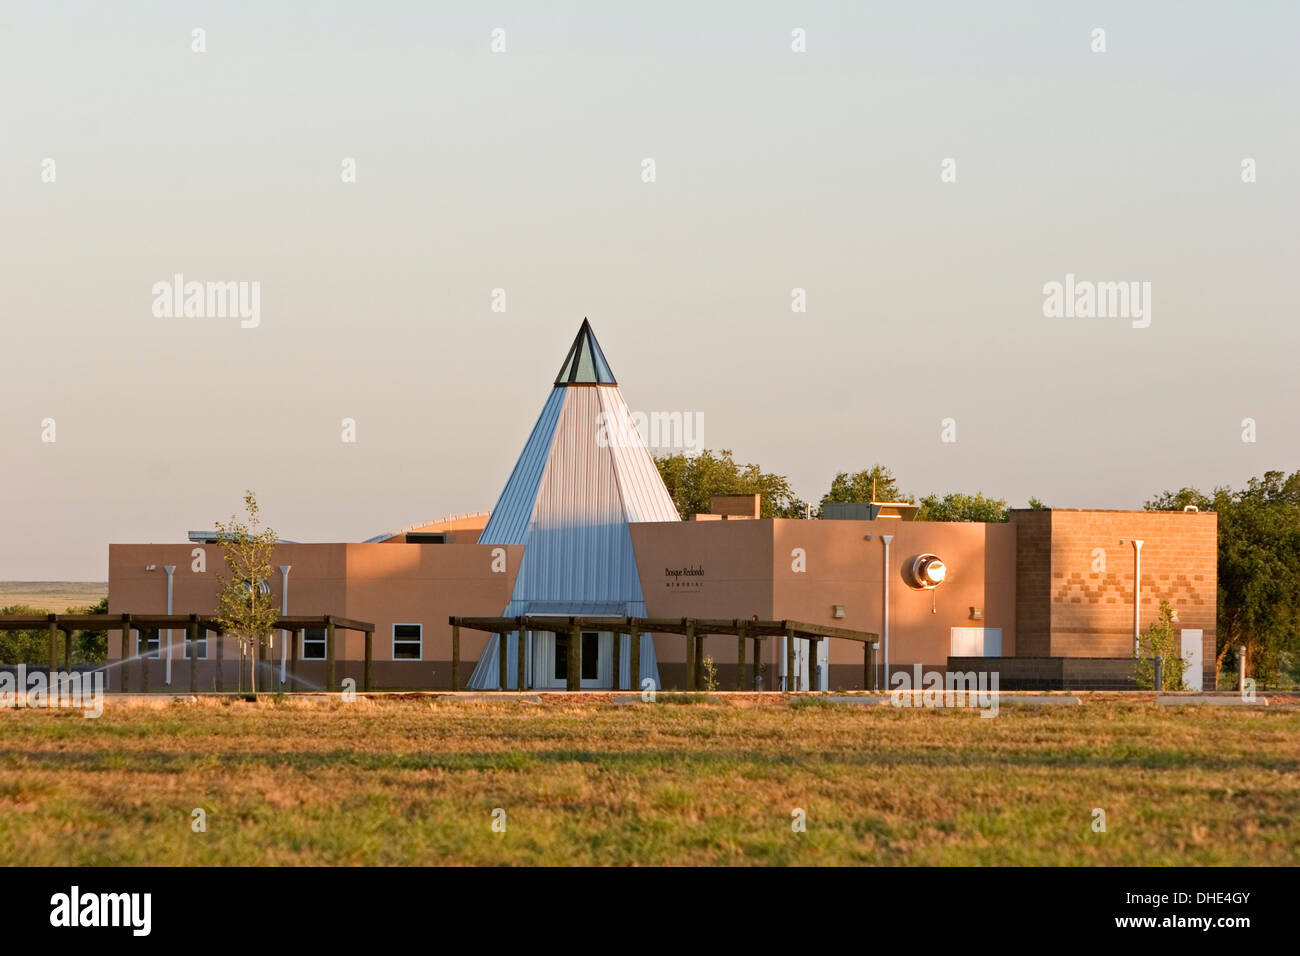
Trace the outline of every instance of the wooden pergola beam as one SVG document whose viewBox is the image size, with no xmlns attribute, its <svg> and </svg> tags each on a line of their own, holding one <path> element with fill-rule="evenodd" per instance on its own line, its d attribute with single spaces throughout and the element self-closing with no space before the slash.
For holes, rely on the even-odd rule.
<svg viewBox="0 0 1300 956">
<path fill-rule="evenodd" d="M 720 635 L 759 637 L 792 635 L 797 638 L 828 637 L 859 642 L 876 642 L 879 634 L 793 620 L 766 620 L 679 618 L 674 619 L 602 617 L 580 616 L 576 617 L 526 616 L 520 618 L 451 616 L 448 621 L 451 626 L 494 633 L 507 629 L 513 630 L 522 624 L 526 629 L 562 633 L 576 625 L 579 629 L 609 631 L 617 633 L 653 633 L 686 635 L 688 631 L 695 636 Z"/>
<path fill-rule="evenodd" d="M 44 615 L 0 615 L 0 631 L 29 630 L 45 630 L 52 622 L 61 630 L 85 630 L 96 631 L 117 630 L 121 629 L 121 617 L 116 615 L 48 614 Z M 132 629 L 185 629 L 193 617 L 209 631 L 222 633 L 221 625 L 215 617 L 207 615 L 179 614 L 133 614 L 129 615 Z M 375 624 L 356 619 L 327 615 L 314 616 L 278 616 L 272 629 L 294 630 L 309 627 L 325 627 L 331 619 L 337 628 L 362 632 L 375 630 Z"/>
</svg>

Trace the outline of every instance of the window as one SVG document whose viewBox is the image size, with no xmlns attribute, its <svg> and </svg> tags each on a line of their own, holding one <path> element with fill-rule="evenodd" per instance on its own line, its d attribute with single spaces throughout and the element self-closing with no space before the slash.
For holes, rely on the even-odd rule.
<svg viewBox="0 0 1300 956">
<path fill-rule="evenodd" d="M 553 680 L 564 680 L 567 676 L 567 666 L 568 646 L 567 635 L 556 632 L 554 636 L 554 657 Z"/>
<path fill-rule="evenodd" d="M 583 632 L 581 636 L 581 680 L 596 680 L 599 676 L 599 634 L 594 632 Z M 563 633 L 555 633 L 555 646 L 553 679 L 562 680 L 567 679 L 568 653 L 568 635 Z"/>
<path fill-rule="evenodd" d="M 303 629 L 301 660 L 326 660 L 327 656 L 326 642 L 327 638 L 327 629 L 322 627 L 309 627 Z"/>
<path fill-rule="evenodd" d="M 143 642 L 144 653 L 151 659 L 156 660 L 160 658 L 160 631 L 154 627 L 137 632 L 137 654 L 141 653 L 141 643 Z"/>
<path fill-rule="evenodd" d="M 392 660 L 422 660 L 422 624 L 393 624 Z"/>
<path fill-rule="evenodd" d="M 599 648 L 600 634 L 583 632 L 582 639 L 581 679 L 586 680 L 596 680 L 599 675 Z"/>
<path fill-rule="evenodd" d="M 208 632 L 206 628 L 200 626 L 197 630 L 197 636 L 194 646 L 197 650 L 196 660 L 208 660 Z M 188 630 L 181 631 L 182 651 L 181 655 L 182 659 L 188 659 L 190 652 L 188 641 Z"/>
</svg>

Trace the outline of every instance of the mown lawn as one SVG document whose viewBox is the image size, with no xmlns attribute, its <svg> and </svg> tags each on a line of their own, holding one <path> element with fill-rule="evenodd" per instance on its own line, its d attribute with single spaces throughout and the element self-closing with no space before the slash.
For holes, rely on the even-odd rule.
<svg viewBox="0 0 1300 956">
<path fill-rule="evenodd" d="M 542 703 L 380 699 L 349 704 L 313 699 L 176 703 L 154 710 L 109 704 L 99 720 L 74 712 L 0 710 L 0 839 L 10 864 L 1049 864 L 1248 865 L 1300 863 L 1300 710 L 1158 709 L 1148 702 L 1093 701 L 1081 708 L 1004 708 L 994 720 L 973 712 L 719 702 L 616 705 L 559 699 Z M 191 831 L 194 809 L 206 810 L 207 832 Z M 792 832 L 793 809 L 806 811 L 806 832 Z M 1106 811 L 1106 832 L 1093 832 L 1094 807 Z M 496 808 L 505 810 L 505 833 L 491 830 Z"/>
</svg>

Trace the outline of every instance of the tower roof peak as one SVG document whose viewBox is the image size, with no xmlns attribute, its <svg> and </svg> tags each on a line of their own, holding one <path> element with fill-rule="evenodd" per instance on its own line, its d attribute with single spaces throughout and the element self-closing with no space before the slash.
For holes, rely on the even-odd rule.
<svg viewBox="0 0 1300 956">
<path fill-rule="evenodd" d="M 610 369 L 588 320 L 584 317 L 582 324 L 555 380 L 555 386 L 584 385 L 618 385 Z"/>
</svg>

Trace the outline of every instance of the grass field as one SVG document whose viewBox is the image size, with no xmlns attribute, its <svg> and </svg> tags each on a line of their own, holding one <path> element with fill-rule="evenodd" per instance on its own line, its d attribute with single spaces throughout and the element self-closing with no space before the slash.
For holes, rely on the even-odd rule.
<svg viewBox="0 0 1300 956">
<path fill-rule="evenodd" d="M 918 711 L 890 708 L 717 701 L 624 705 L 558 699 L 536 703 L 383 697 L 350 704 L 317 698 L 161 702 L 157 710 L 110 703 L 99 720 L 59 711 L 0 710 L 0 838 L 13 864 L 1293 864 L 1300 861 L 1300 708 L 1260 711 L 1155 708 L 1150 702 L 1093 701 L 1080 708 L 1006 708 L 993 720 L 968 710 Z M 792 832 L 793 808 L 806 810 L 807 832 Z M 207 812 L 207 832 L 190 829 L 195 808 Z M 1093 832 L 1094 807 L 1106 811 L 1106 832 Z M 490 828 L 495 808 L 505 810 L 505 833 Z"/>
<path fill-rule="evenodd" d="M 26 605 L 46 612 L 63 613 L 70 607 L 81 607 L 95 604 L 108 594 L 107 582 L 0 582 L 0 608 L 15 605 Z"/>
</svg>

